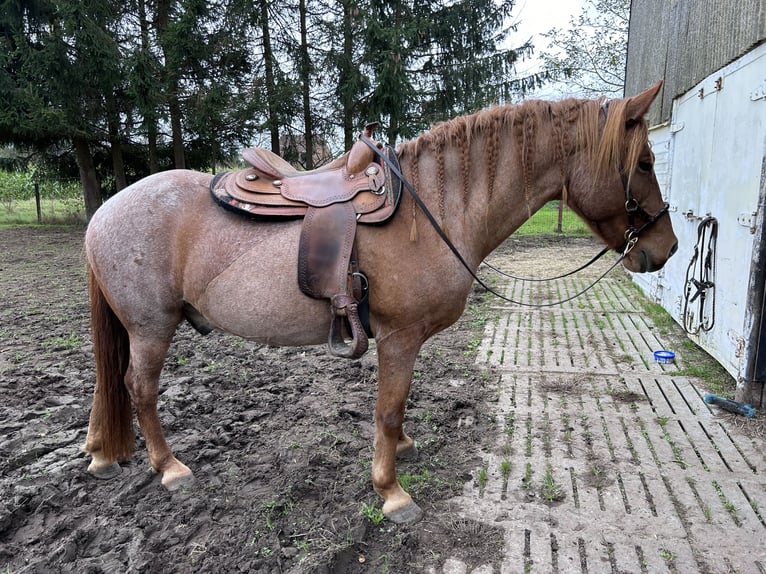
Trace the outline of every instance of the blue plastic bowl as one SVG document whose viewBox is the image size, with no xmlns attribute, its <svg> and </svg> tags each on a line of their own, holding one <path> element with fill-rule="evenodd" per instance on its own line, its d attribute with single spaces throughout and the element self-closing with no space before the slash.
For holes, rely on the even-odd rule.
<svg viewBox="0 0 766 574">
<path fill-rule="evenodd" d="M 668 364 L 673 362 L 675 357 L 675 353 L 671 351 L 663 350 L 659 350 L 654 352 L 654 356 L 655 362 L 662 364 Z"/>
</svg>

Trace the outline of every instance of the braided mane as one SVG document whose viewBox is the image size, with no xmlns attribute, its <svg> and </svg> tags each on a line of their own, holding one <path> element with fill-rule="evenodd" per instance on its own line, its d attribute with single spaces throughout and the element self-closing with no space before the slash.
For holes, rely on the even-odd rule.
<svg viewBox="0 0 766 574">
<path fill-rule="evenodd" d="M 446 148 L 457 148 L 461 152 L 464 187 L 464 194 L 468 194 L 468 155 L 473 139 L 480 136 L 484 138 L 485 151 L 491 196 L 499 150 L 499 134 L 509 130 L 517 142 L 526 181 L 541 150 L 552 149 L 548 154 L 562 165 L 566 156 L 578 151 L 585 151 L 594 178 L 599 179 L 622 168 L 627 175 L 636 169 L 640 153 L 648 139 L 648 128 L 644 119 L 626 126 L 626 99 L 610 100 L 607 105 L 606 121 L 601 130 L 601 113 L 604 98 L 591 100 L 567 99 L 558 101 L 529 100 L 517 105 L 496 106 L 440 123 L 424 134 L 399 146 L 398 152 L 401 158 L 415 158 L 425 150 L 433 151 L 438 159 Z M 574 141 L 569 137 L 574 124 Z"/>
</svg>

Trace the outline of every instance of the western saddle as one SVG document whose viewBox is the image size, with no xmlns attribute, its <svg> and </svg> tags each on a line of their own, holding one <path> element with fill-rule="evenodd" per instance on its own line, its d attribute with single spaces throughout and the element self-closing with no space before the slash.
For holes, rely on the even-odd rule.
<svg viewBox="0 0 766 574">
<path fill-rule="evenodd" d="M 359 269 L 355 246 L 356 224 L 380 224 L 389 219 L 397 208 L 401 193 L 401 183 L 379 159 L 374 151 L 360 138 L 348 152 L 327 165 L 311 171 L 298 171 L 282 158 L 263 148 L 244 149 L 243 157 L 251 166 L 242 170 L 218 174 L 211 183 L 210 190 L 215 201 L 227 209 L 261 221 L 282 221 L 288 218 L 303 218 L 298 257 L 298 281 L 301 292 L 313 298 L 330 300 L 332 318 L 328 340 L 329 351 L 334 355 L 354 359 L 366 353 L 370 334 L 368 320 L 368 280 Z M 394 149 L 386 145 L 385 158 L 399 169 Z M 377 124 L 367 124 L 362 134 L 369 139 Z"/>
</svg>

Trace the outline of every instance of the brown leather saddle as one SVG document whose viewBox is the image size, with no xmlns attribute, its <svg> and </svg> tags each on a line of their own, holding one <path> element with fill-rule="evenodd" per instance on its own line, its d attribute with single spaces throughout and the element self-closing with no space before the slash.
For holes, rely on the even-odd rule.
<svg viewBox="0 0 766 574">
<path fill-rule="evenodd" d="M 215 201 L 225 208 L 261 221 L 283 221 L 287 219 L 303 218 L 298 257 L 298 281 L 301 291 L 314 299 L 330 299 L 332 316 L 328 343 L 331 354 L 347 358 L 358 358 L 366 352 L 370 334 L 368 322 L 368 280 L 360 270 L 355 251 L 356 224 L 382 224 L 395 213 L 401 194 L 401 182 L 386 165 L 382 165 L 374 151 L 360 139 L 355 143 L 350 151 L 327 165 L 312 171 L 298 171 L 282 158 L 265 149 L 257 148 L 244 150 L 243 155 L 251 167 L 234 172 L 225 172 L 215 176 L 209 188 Z M 398 170 L 398 162 L 393 148 L 386 146 L 385 156 Z M 363 134 L 369 139 L 376 124 L 365 126 Z"/>
</svg>

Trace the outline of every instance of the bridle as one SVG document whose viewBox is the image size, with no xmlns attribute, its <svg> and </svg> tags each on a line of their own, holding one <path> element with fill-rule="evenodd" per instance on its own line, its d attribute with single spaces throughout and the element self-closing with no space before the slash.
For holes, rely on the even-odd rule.
<svg viewBox="0 0 766 574">
<path fill-rule="evenodd" d="M 625 255 L 630 251 L 638 240 L 640 234 L 659 220 L 664 215 L 669 212 L 669 202 L 664 202 L 663 206 L 659 211 L 652 215 L 648 214 L 642 207 L 632 194 L 629 185 L 629 178 L 621 165 L 620 174 L 622 183 L 626 198 L 625 207 L 628 217 L 628 226 L 624 235 L 625 241 L 621 249 Z M 640 227 L 636 228 L 636 219 L 638 215 L 644 222 Z"/>
<path fill-rule="evenodd" d="M 499 293 L 482 281 L 471 268 L 462 255 L 446 234 L 411 184 L 404 176 L 399 169 L 380 149 L 376 143 L 362 133 L 360 138 L 380 159 L 395 177 L 399 179 L 439 236 L 477 283 L 489 292 L 501 299 L 516 305 L 531 307 L 548 307 L 562 304 L 583 295 L 598 283 L 628 255 L 638 241 L 640 234 L 650 227 L 669 211 L 669 205 L 666 201 L 663 208 L 653 215 L 648 214 L 640 205 L 630 191 L 630 179 L 621 165 L 620 174 L 626 200 L 625 207 L 628 217 L 628 226 L 624 234 L 625 240 L 622 246 L 617 250 L 620 254 L 617 260 L 602 274 L 595 281 L 579 292 L 565 299 L 552 303 L 532 304 L 514 300 Z M 594 263 L 611 249 L 606 246 L 601 252 L 587 263 L 574 271 L 555 277 L 544 279 L 528 279 L 534 281 L 546 281 L 566 277 L 584 269 Z M 487 266 L 501 274 L 516 279 L 525 280 L 507 274 L 484 262 Z M 639 216 L 644 222 L 640 227 L 636 228 L 636 220 Z M 602 108 L 606 116 L 607 108 L 607 103 L 603 103 Z"/>
</svg>

